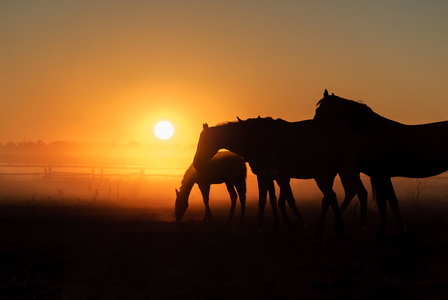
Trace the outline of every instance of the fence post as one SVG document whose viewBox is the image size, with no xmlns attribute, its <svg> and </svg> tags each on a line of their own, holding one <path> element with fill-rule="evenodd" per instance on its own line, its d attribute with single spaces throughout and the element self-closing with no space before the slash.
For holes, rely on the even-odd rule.
<svg viewBox="0 0 448 300">
<path fill-rule="evenodd" d="M 48 165 L 48 171 L 46 167 L 45 168 L 45 176 L 47 180 L 52 180 L 52 165 L 50 162 Z"/>
<path fill-rule="evenodd" d="M 143 180 L 145 175 L 145 169 L 143 166 L 140 171 L 140 180 Z"/>
</svg>

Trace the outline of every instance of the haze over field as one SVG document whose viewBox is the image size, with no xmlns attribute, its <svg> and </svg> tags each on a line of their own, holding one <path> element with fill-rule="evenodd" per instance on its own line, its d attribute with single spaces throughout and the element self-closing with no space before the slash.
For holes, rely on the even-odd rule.
<svg viewBox="0 0 448 300">
<path fill-rule="evenodd" d="M 0 145 L 0 203 L 44 202 L 53 204 L 64 203 L 82 203 L 86 204 L 98 202 L 130 206 L 157 207 L 173 208 L 175 197 L 174 189 L 179 188 L 185 171 L 191 163 L 196 147 L 192 145 L 188 147 L 161 145 L 149 146 L 133 143 L 125 145 L 92 143 L 88 144 L 66 143 L 68 142 L 44 143 L 25 142 Z M 419 198 L 420 205 L 434 205 L 448 196 L 446 173 L 436 177 L 423 179 L 393 178 L 394 184 L 401 203 L 415 203 L 417 194 L 420 190 Z M 299 206 L 304 202 L 312 201 L 319 203 L 322 195 L 313 180 L 292 180 L 291 184 Z M 211 186 L 211 206 L 231 206 L 226 188 L 224 184 Z M 256 177 L 248 166 L 247 189 L 247 200 L 255 205 L 258 200 L 258 194 Z M 201 194 L 197 186 L 193 188 L 190 200 L 191 207 L 203 207 Z M 339 201 L 343 201 L 344 193 L 338 177 L 335 182 L 335 188 Z M 369 178 L 363 174 L 362 179 L 371 196 Z M 52 176 L 47 175 L 51 166 Z"/>
</svg>

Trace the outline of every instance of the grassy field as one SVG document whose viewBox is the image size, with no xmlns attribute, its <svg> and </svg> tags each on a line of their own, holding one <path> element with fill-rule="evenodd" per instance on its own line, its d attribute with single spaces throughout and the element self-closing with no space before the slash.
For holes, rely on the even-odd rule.
<svg viewBox="0 0 448 300">
<path fill-rule="evenodd" d="M 25 204 L 0 206 L 0 299 L 299 299 L 448 299 L 448 217 L 448 205 L 433 204 L 424 206 L 402 205 L 403 215 L 407 225 L 407 238 L 396 239 L 390 209 L 386 244 L 381 246 L 371 244 L 378 226 L 378 216 L 374 208 L 369 207 L 369 225 L 367 231 L 358 227 L 358 206 L 352 204 L 344 217 L 346 226 L 345 241 L 336 241 L 332 225 L 332 212 L 328 214 L 324 237 L 316 238 L 313 233 L 320 210 L 320 202 L 316 201 L 298 205 L 309 225 L 291 234 L 283 225 L 279 233 L 270 233 L 271 220 L 270 209 L 266 210 L 266 226 L 261 230 L 255 230 L 257 208 L 255 203 L 249 202 L 246 222 L 241 226 L 236 220 L 228 226 L 225 222 L 228 211 L 228 203 L 213 206 L 214 220 L 211 224 L 202 223 L 202 207 L 198 205 L 190 207 L 182 223 L 175 223 L 172 208 L 129 208 L 104 206 L 99 203 L 64 205 Z"/>
</svg>

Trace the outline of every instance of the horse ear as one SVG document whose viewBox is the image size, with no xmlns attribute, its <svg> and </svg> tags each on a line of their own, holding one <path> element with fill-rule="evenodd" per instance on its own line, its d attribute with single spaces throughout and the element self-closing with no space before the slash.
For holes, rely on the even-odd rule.
<svg viewBox="0 0 448 300">
<path fill-rule="evenodd" d="M 332 93 L 332 96 L 334 96 L 334 93 Z"/>
<path fill-rule="evenodd" d="M 176 189 L 175 188 L 176 196 L 176 198 L 179 194 L 179 191 Z"/>
<path fill-rule="evenodd" d="M 261 119 L 260 115 L 259 114 L 258 119 Z"/>
<path fill-rule="evenodd" d="M 203 126 L 203 130 L 205 130 L 209 128 L 207 123 L 204 123 Z"/>
<path fill-rule="evenodd" d="M 237 115 L 237 118 L 238 122 L 242 122 L 242 121 Z"/>
<path fill-rule="evenodd" d="M 324 98 L 328 97 L 328 93 L 327 89 L 325 89 L 324 94 Z"/>
</svg>

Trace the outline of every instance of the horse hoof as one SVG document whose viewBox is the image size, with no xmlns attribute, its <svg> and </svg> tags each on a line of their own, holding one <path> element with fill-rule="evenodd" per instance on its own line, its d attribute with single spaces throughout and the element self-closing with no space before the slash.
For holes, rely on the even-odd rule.
<svg viewBox="0 0 448 300">
<path fill-rule="evenodd" d="M 372 246 L 375 247 L 381 247 L 385 245 L 386 244 L 386 240 L 383 233 L 381 232 L 380 232 L 376 234 L 374 239 L 372 243 Z"/>
<path fill-rule="evenodd" d="M 322 237 L 324 228 L 322 224 L 318 224 L 318 225 L 315 230 L 314 235 L 316 237 Z"/>
<path fill-rule="evenodd" d="M 298 227 L 298 223 L 294 222 L 292 222 L 288 224 L 288 229 L 292 232 L 293 232 L 297 231 L 299 226 Z"/>
<path fill-rule="evenodd" d="M 323 231 L 321 230 L 316 230 L 313 235 L 313 236 L 317 238 L 321 238 L 323 235 Z"/>
<path fill-rule="evenodd" d="M 416 245 L 417 244 L 415 240 L 403 232 L 401 231 L 397 233 L 397 234 L 393 240 L 393 243 L 397 246 L 407 247 Z"/>
</svg>

